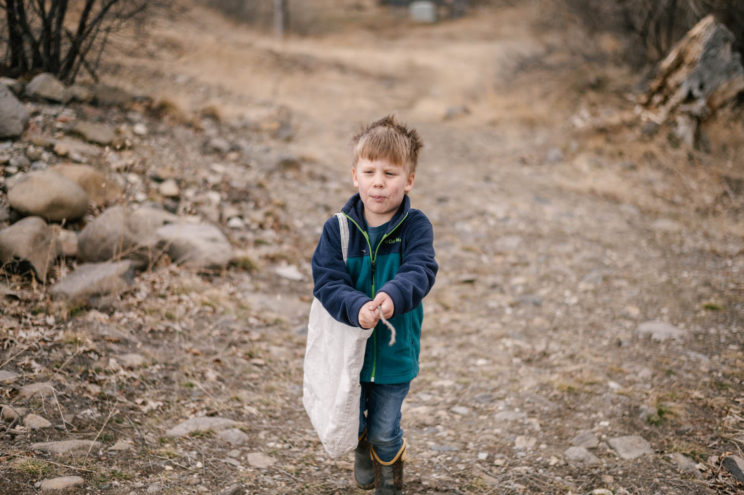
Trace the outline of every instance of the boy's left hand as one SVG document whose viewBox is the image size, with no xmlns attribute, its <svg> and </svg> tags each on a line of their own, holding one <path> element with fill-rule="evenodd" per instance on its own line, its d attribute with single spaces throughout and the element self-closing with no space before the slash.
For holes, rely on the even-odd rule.
<svg viewBox="0 0 744 495">
<path fill-rule="evenodd" d="M 383 292 L 378 292 L 373 301 L 376 306 L 381 308 L 382 315 L 386 320 L 392 317 L 394 313 L 394 304 L 392 299 L 387 293 Z"/>
</svg>

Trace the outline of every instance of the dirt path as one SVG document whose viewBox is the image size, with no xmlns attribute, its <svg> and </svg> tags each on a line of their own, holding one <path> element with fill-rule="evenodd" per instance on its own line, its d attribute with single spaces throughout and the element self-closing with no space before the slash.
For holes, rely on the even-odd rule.
<svg viewBox="0 0 744 495">
<path fill-rule="evenodd" d="M 161 27 L 160 38 L 174 41 L 154 62 L 135 57 L 120 62 L 131 69 L 129 84 L 143 84 L 189 108 L 216 104 L 227 118 L 284 105 L 291 111 L 294 136 L 289 143 L 273 142 L 271 148 L 302 157 L 301 170 L 266 176 L 266 186 L 291 229 L 281 238 L 248 246 L 271 251 L 254 272 L 234 271 L 212 279 L 172 270 L 168 275 L 142 274 L 137 291 L 114 312 L 91 311 L 70 321 L 67 333 L 81 339 L 69 370 L 95 363 L 83 346 L 94 346 L 100 363 L 134 348 L 152 359 L 148 368 L 119 377 L 119 401 L 105 384 L 106 400 L 94 397 L 95 387 L 76 386 L 73 372 L 53 376 L 87 395 L 65 402 L 66 410 L 90 407 L 99 413 L 74 433 L 103 432 L 106 443 L 128 438 L 134 449 L 75 464 L 95 489 L 105 493 L 216 493 L 239 484 L 250 493 L 353 493 L 350 458 L 333 462 L 324 455 L 301 408 L 303 328 L 311 287 L 307 265 L 321 224 L 352 192 L 346 143 L 357 124 L 393 111 L 420 130 L 427 145 L 411 200 L 434 222 L 440 275 L 427 303 L 420 372 L 404 408 L 404 426 L 409 440 L 408 493 L 632 493 L 735 493 L 737 484 L 721 466 L 722 457 L 744 446 L 741 275 L 744 264 L 741 239 L 697 229 L 698 220 L 682 221 L 672 210 L 652 211 L 582 186 L 602 165 L 583 166 L 574 159 L 590 146 L 571 133 L 568 123 L 576 108 L 571 77 L 551 78 L 544 68 L 524 69 L 527 60 L 560 60 L 561 31 L 534 28 L 535 5 L 474 17 L 439 27 L 415 27 L 403 34 L 355 32 L 310 40 L 292 39 L 281 45 L 244 31 L 226 29 L 224 19 L 195 10 L 189 23 Z M 246 443 L 233 445 L 213 433 L 173 439 L 163 433 L 188 417 L 205 415 L 240 420 Z M 630 460 L 620 457 L 613 438 L 642 436 L 651 450 Z M 638 331 L 639 325 L 652 320 L 673 326 L 674 337 L 656 341 Z M 276 276 L 273 267 L 287 261 L 298 264 L 306 279 L 295 282 Z M 590 461 L 571 460 L 567 448 L 586 445 Z M 164 146 L 189 148 L 187 141 Z"/>
</svg>

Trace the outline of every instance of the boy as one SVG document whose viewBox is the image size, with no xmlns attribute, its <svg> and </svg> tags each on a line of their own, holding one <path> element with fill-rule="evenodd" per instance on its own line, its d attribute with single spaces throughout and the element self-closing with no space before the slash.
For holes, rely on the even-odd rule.
<svg viewBox="0 0 744 495">
<path fill-rule="evenodd" d="M 432 225 L 422 212 L 411 208 L 407 194 L 413 187 L 418 155 L 422 142 L 417 132 L 397 122 L 394 116 L 388 116 L 369 125 L 354 137 L 352 178 L 358 193 L 351 197 L 342 209 L 349 223 L 348 262 L 343 262 L 338 222 L 334 216 L 325 223 L 322 235 L 312 259 L 314 294 L 333 317 L 349 325 L 375 329 L 367 342 L 360 379 L 362 388 L 359 424 L 359 442 L 355 452 L 355 482 L 362 489 L 375 488 L 375 494 L 402 494 L 405 441 L 400 425 L 402 403 L 408 392 L 411 380 L 417 375 L 423 312 L 421 302 L 432 287 L 438 268 L 433 247 Z M 394 345 L 390 345 L 392 333 L 382 322 L 381 317 L 390 322 L 396 330 Z"/>
</svg>

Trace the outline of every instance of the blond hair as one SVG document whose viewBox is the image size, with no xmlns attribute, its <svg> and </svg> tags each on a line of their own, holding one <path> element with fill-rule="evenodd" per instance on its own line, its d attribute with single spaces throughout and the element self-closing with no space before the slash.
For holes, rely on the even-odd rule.
<svg viewBox="0 0 744 495">
<path fill-rule="evenodd" d="M 423 147 L 423 143 L 416 129 L 409 128 L 404 124 L 398 122 L 394 115 L 389 115 L 381 119 L 371 123 L 353 137 L 353 167 L 357 164 L 360 159 L 375 160 L 384 159 L 394 164 L 406 167 L 409 173 L 415 172 L 419 151 Z"/>
</svg>

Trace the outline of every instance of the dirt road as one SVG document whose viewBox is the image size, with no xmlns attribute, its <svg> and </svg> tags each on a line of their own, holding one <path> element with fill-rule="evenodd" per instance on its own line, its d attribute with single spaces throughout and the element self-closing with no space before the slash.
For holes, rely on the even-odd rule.
<svg viewBox="0 0 744 495">
<path fill-rule="evenodd" d="M 266 173 L 262 184 L 286 225 L 273 237 L 257 235 L 243 246 L 259 260 L 258 267 L 206 278 L 176 270 L 140 275 L 137 290 L 112 311 L 89 311 L 66 322 L 66 331 L 97 350 L 77 353 L 64 367 L 74 371 L 134 349 L 147 356 L 149 365 L 100 381 L 106 394 L 73 396 L 83 387 L 72 372 L 63 379 L 69 391 L 60 401 L 66 415 L 95 410 L 88 422 L 77 421 L 75 431 L 58 431 L 46 437 L 95 437 L 109 445 L 127 439 L 132 449 L 49 465 L 42 475 L 79 473 L 95 493 L 219 493 L 241 485 L 249 493 L 352 493 L 351 458 L 334 461 L 325 456 L 301 407 L 303 327 L 311 289 L 308 263 L 323 221 L 352 193 L 348 140 L 358 124 L 392 112 L 419 129 L 426 143 L 411 201 L 433 221 L 440 275 L 426 303 L 420 374 L 404 407 L 403 424 L 410 445 L 406 476 L 409 493 L 703 494 L 734 493 L 743 487 L 720 465 L 724 457 L 744 447 L 741 277 L 744 266 L 743 238 L 654 195 L 664 175 L 635 160 L 631 143 L 618 143 L 601 133 L 577 132 L 572 120 L 595 94 L 584 88 L 586 71 L 573 49 L 581 43 L 541 16 L 537 5 L 488 12 L 442 25 L 355 31 L 280 43 L 234 27 L 217 16 L 198 9 L 175 25 L 159 25 L 160 56 L 121 59 L 122 82 L 168 97 L 186 108 L 215 105 L 227 120 L 283 108 L 291 115 L 292 139 L 259 143 L 271 152 L 299 157 L 300 168 Z M 199 430 L 184 437 L 169 437 L 165 431 L 192 416 L 225 417 L 239 422 L 245 439 L 232 444 L 220 435 Z M 608 109 L 623 99 L 617 95 L 634 83 L 629 70 L 606 67 L 602 89 Z M 164 148 L 181 149 L 197 169 L 211 160 L 176 134 L 161 142 Z M 40 474 L 16 471 L 4 475 L 20 493 Z M 81 346 L 67 340 L 48 361 L 50 370 Z M 274 267 L 293 263 L 305 277 L 301 282 L 277 276 Z M 622 179 L 625 172 L 648 178 L 646 190 Z M 627 437 L 633 437 L 634 453 L 622 448 Z M 27 443 L 11 444 L 16 458 Z"/>
</svg>

